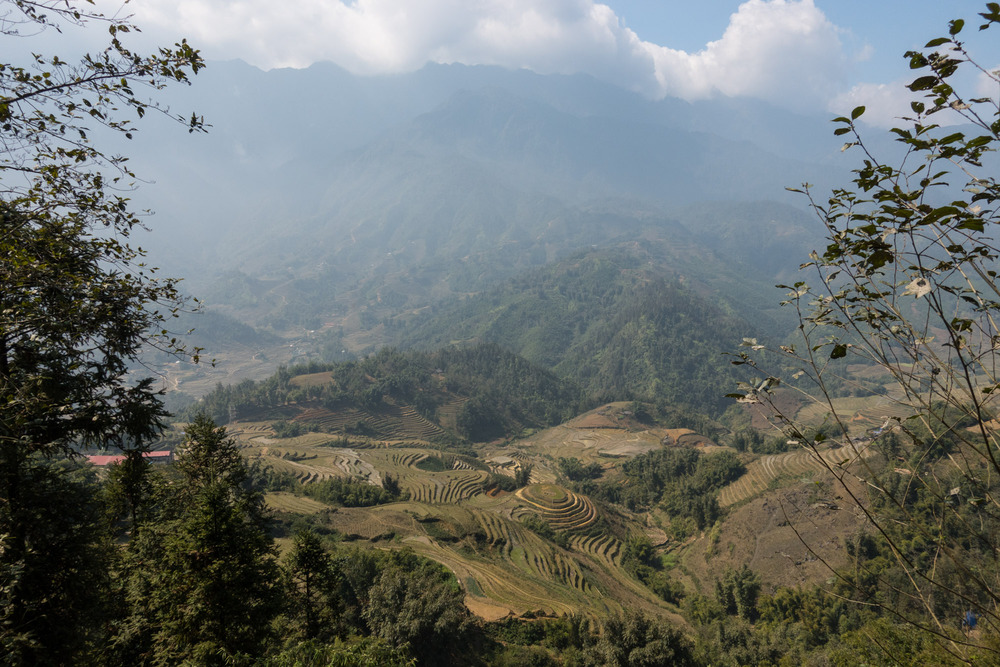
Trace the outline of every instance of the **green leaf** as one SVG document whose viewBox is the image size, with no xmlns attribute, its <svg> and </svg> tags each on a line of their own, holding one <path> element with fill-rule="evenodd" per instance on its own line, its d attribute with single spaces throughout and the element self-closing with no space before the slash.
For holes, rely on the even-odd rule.
<svg viewBox="0 0 1000 667">
<path fill-rule="evenodd" d="M 852 121 L 857 119 L 864 114 L 865 110 L 865 106 L 858 106 L 852 110 L 851 117 Z"/>
<path fill-rule="evenodd" d="M 830 359 L 837 359 L 845 357 L 847 353 L 847 346 L 844 344 L 836 344 L 833 348 L 830 355 Z"/>
<path fill-rule="evenodd" d="M 957 229 L 961 229 L 979 232 L 985 232 L 985 226 L 983 220 L 973 218 L 965 220 L 956 226 Z"/>
<path fill-rule="evenodd" d="M 938 82 L 938 77 L 931 75 L 920 77 L 907 86 L 910 90 L 915 92 L 932 89 Z"/>
</svg>

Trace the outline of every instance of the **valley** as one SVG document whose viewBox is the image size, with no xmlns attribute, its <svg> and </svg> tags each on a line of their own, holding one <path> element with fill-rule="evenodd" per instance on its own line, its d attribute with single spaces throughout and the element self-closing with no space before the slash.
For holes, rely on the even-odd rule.
<svg viewBox="0 0 1000 667">
<path fill-rule="evenodd" d="M 852 456 L 837 445 L 814 454 L 797 448 L 779 455 L 740 454 L 746 471 L 716 492 L 723 514 L 710 530 L 678 533 L 668 513 L 656 506 L 632 509 L 588 496 L 584 487 L 566 475 L 587 469 L 590 480 L 614 486 L 629 483 L 622 464 L 665 448 L 691 451 L 703 458 L 737 451 L 700 432 L 651 418 L 642 403 L 620 402 L 601 405 L 554 426 L 529 428 L 518 435 L 460 446 L 447 436 L 456 426 L 455 415 L 470 398 L 452 395 L 428 418 L 405 402 L 387 397 L 380 405 L 326 408 L 318 401 L 303 400 L 267 407 L 228 423 L 228 433 L 237 438 L 244 456 L 289 483 L 274 483 L 265 498 L 281 522 L 307 521 L 314 529 L 349 543 L 377 549 L 407 549 L 445 565 L 462 587 L 467 608 L 485 620 L 513 617 L 553 617 L 581 613 L 598 618 L 628 609 L 664 615 L 683 625 L 681 602 L 685 596 L 706 595 L 726 569 L 750 561 L 766 586 L 812 585 L 826 580 L 829 566 L 845 565 L 842 544 L 858 530 L 864 520 L 832 497 L 830 468 L 851 470 L 874 450 L 863 450 Z M 308 490 L 332 479 L 397 490 L 401 499 L 368 506 L 320 502 Z M 651 544 L 654 559 L 678 587 L 676 596 L 667 601 L 641 582 L 623 560 L 632 543 Z M 339 369 L 291 375 L 286 381 L 294 392 L 345 383 Z M 860 434 L 876 421 L 859 412 L 854 423 Z M 817 555 L 803 546 L 815 542 Z"/>
<path fill-rule="evenodd" d="M 271 3 L 145 2 L 104 15 L 101 2 L 0 0 L 0 167 L 0 654 L 9 665 L 615 667 L 650 665 L 817 667 L 1000 664 L 1000 260 L 999 105 L 996 43 L 982 33 L 1000 22 L 1000 3 L 941 25 L 947 35 L 907 43 L 902 68 L 892 69 L 881 50 L 949 6 L 900 11 L 824 0 L 752 0 L 730 3 L 549 3 L 319 2 L 304 8 Z M 649 11 L 694 41 L 653 35 Z M 699 32 L 709 6 L 730 16 L 720 31 Z"/>
</svg>

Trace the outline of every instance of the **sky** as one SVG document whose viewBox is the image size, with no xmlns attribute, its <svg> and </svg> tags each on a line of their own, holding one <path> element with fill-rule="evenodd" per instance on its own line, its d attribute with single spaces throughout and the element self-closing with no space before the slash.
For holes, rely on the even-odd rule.
<svg viewBox="0 0 1000 667">
<path fill-rule="evenodd" d="M 655 99 L 670 96 L 693 100 L 722 96 L 750 96 L 793 110 L 845 113 L 861 103 L 868 106 L 867 121 L 884 127 L 908 110 L 909 96 L 902 84 L 913 78 L 902 53 L 923 46 L 929 39 L 946 34 L 949 18 L 966 18 L 968 42 L 987 68 L 1000 67 L 1000 26 L 978 35 L 976 15 L 986 4 L 969 0 L 564 0 L 297 0 L 288 4 L 269 0 L 134 0 L 126 7 L 151 43 L 171 43 L 185 36 L 211 60 L 241 59 L 260 68 L 305 67 L 319 61 L 331 61 L 357 74 L 376 75 L 416 70 L 429 62 L 497 65 L 546 73 L 587 73 Z M 982 82 L 985 94 L 996 95 L 996 87 Z M 115 0 L 98 0 L 102 7 Z"/>
</svg>

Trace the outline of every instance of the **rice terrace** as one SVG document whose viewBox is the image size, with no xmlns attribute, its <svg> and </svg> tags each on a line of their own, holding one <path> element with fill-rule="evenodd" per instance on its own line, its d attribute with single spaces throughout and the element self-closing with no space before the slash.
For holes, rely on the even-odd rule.
<svg viewBox="0 0 1000 667">
<path fill-rule="evenodd" d="M 702 585 L 697 573 L 711 567 L 711 543 L 726 539 L 728 528 L 724 521 L 711 537 L 685 527 L 691 520 L 671 515 L 660 506 L 628 506 L 590 497 L 584 489 L 593 488 L 606 495 L 612 488 L 630 485 L 631 463 L 663 451 L 690 452 L 699 460 L 736 452 L 693 430 L 650 419 L 639 403 L 609 403 L 551 427 L 522 429 L 522 435 L 475 442 L 472 450 L 453 447 L 448 438 L 469 398 L 444 392 L 434 414 L 422 414 L 402 397 L 385 396 L 381 402 L 325 402 L 311 398 L 253 410 L 228 425 L 229 432 L 239 440 L 245 457 L 295 484 L 293 488 L 268 492 L 267 504 L 282 517 L 300 515 L 347 541 L 380 549 L 409 549 L 447 566 L 464 589 L 467 608 L 485 618 L 556 616 L 584 612 L 598 617 L 628 609 L 648 609 L 675 616 L 676 604 L 653 592 L 636 574 L 635 545 L 648 544 L 658 556 L 655 562 L 696 594 Z M 771 455 L 744 454 L 740 476 L 716 490 L 719 507 L 735 506 L 785 487 L 795 488 L 823 477 L 825 466 L 849 465 L 843 451 L 833 448 L 818 454 L 798 449 Z M 324 501 L 317 491 L 330 483 L 396 490 L 395 501 Z M 288 386 L 315 395 L 338 382 L 330 371 L 289 377 Z"/>
</svg>

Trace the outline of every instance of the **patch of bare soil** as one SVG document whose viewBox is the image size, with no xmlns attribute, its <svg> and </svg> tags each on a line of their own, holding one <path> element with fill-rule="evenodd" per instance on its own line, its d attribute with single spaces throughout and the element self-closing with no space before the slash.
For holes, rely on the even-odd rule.
<svg viewBox="0 0 1000 667">
<path fill-rule="evenodd" d="M 515 612 L 511 608 L 492 603 L 484 598 L 478 598 L 467 595 L 464 601 L 466 607 L 475 615 L 487 621 L 498 621 L 511 615 Z"/>
<path fill-rule="evenodd" d="M 664 429 L 662 443 L 667 446 L 680 446 L 706 448 L 714 447 L 718 447 L 712 440 L 690 429 L 684 428 Z"/>
<path fill-rule="evenodd" d="M 624 427 L 607 414 L 595 413 L 590 413 L 574 419 L 567 425 L 581 429 L 610 428 L 618 429 Z"/>
<path fill-rule="evenodd" d="M 795 415 L 801 409 L 805 402 L 800 396 L 791 391 L 779 390 L 771 395 L 772 405 L 760 404 L 749 404 L 746 408 L 751 412 L 751 426 L 756 429 L 765 430 L 770 428 L 770 421 L 776 412 L 790 417 Z"/>
<path fill-rule="evenodd" d="M 631 409 L 633 404 L 629 402 L 616 402 L 607 404 L 576 417 L 566 422 L 564 426 L 577 429 L 623 429 L 631 431 L 641 431 L 649 428 L 648 424 L 643 423 Z"/>
<path fill-rule="evenodd" d="M 716 579 L 721 578 L 728 567 L 736 569 L 745 563 L 762 578 L 763 592 L 768 593 L 780 586 L 805 586 L 822 583 L 832 576 L 831 568 L 842 568 L 848 564 L 845 545 L 865 523 L 864 516 L 840 487 L 831 482 L 809 482 L 767 492 L 731 513 L 724 522 L 716 543 L 710 546 L 710 537 L 706 535 L 695 541 L 685 555 L 685 565 L 693 580 L 688 582 L 709 595 Z"/>
</svg>

